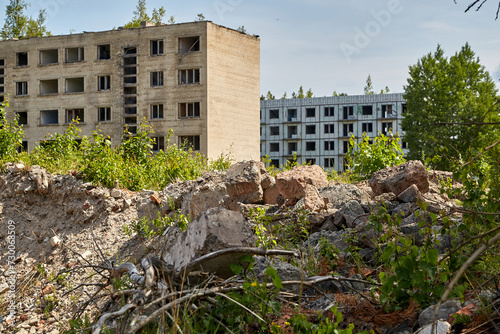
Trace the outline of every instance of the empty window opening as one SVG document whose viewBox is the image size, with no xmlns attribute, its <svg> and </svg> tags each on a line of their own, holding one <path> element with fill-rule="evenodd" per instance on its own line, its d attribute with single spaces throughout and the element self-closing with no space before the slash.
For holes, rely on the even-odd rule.
<svg viewBox="0 0 500 334">
<path fill-rule="evenodd" d="M 335 142 L 333 141 L 325 141 L 324 144 L 324 150 L 327 151 L 333 151 L 335 148 Z"/>
<path fill-rule="evenodd" d="M 137 67 L 133 66 L 129 67 L 124 67 L 124 75 L 136 75 L 137 73 Z"/>
<path fill-rule="evenodd" d="M 17 64 L 17 66 L 28 66 L 28 53 L 26 52 L 21 52 L 16 54 Z"/>
<path fill-rule="evenodd" d="M 124 119 L 124 123 L 127 124 L 137 124 L 137 117 L 125 117 Z"/>
<path fill-rule="evenodd" d="M 2 77 L 0 77 L 0 85 L 4 85 L 4 78 Z"/>
<path fill-rule="evenodd" d="M 306 164 L 309 165 L 315 165 L 316 163 L 316 159 L 312 158 L 307 158 L 306 160 Z"/>
<path fill-rule="evenodd" d="M 292 155 L 297 152 L 297 143 L 295 142 L 291 142 L 293 143 L 288 143 L 288 155 Z"/>
<path fill-rule="evenodd" d="M 362 123 L 362 132 L 370 133 L 373 132 L 373 123 Z"/>
<path fill-rule="evenodd" d="M 407 106 L 404 102 L 402 105 L 402 113 L 405 114 L 407 113 Z"/>
<path fill-rule="evenodd" d="M 348 141 L 343 141 L 343 153 L 348 153 L 349 143 Z"/>
<path fill-rule="evenodd" d="M 353 132 L 353 125 L 352 123 L 350 124 L 343 124 L 343 136 L 345 137 L 349 136 L 349 134 Z"/>
<path fill-rule="evenodd" d="M 124 48 L 124 54 L 127 55 L 133 55 L 137 54 L 137 50 L 136 47 L 126 47 L 128 48 Z"/>
<path fill-rule="evenodd" d="M 20 96 L 27 95 L 28 93 L 28 83 L 26 82 L 17 82 L 16 85 L 16 95 Z"/>
<path fill-rule="evenodd" d="M 306 111 L 306 116 L 307 118 L 314 117 L 315 117 L 315 113 L 316 115 L 315 110 L 316 112 L 315 108 L 307 108 Z"/>
<path fill-rule="evenodd" d="M 156 87 L 163 86 L 163 72 L 159 71 L 157 72 L 151 72 L 151 85 L 152 87 Z"/>
<path fill-rule="evenodd" d="M 324 167 L 327 168 L 333 168 L 335 164 L 335 159 L 333 158 L 325 158 L 324 161 Z"/>
<path fill-rule="evenodd" d="M 316 125 L 307 125 L 306 128 L 306 134 L 315 134 L 316 132 Z"/>
<path fill-rule="evenodd" d="M 270 165 L 275 167 L 277 168 L 281 167 L 279 165 L 279 160 L 277 159 L 272 159 L 270 163 Z"/>
<path fill-rule="evenodd" d="M 279 128 L 278 126 L 272 126 L 274 127 L 270 127 L 270 135 L 273 136 L 279 136 L 280 133 Z"/>
<path fill-rule="evenodd" d="M 125 125 L 125 127 L 130 134 L 136 134 L 137 132 L 137 126 L 134 125 L 134 126 Z"/>
<path fill-rule="evenodd" d="M 179 85 L 192 84 L 199 84 L 200 82 L 200 70 L 198 69 L 190 69 L 186 70 L 179 70 Z"/>
<path fill-rule="evenodd" d="M 279 152 L 280 148 L 280 147 L 279 143 L 270 143 L 270 152 Z"/>
<path fill-rule="evenodd" d="M 5 66 L 5 60 L 4 59 L 0 59 L 0 66 L 3 66 L 1 67 Z"/>
<path fill-rule="evenodd" d="M 349 117 L 354 115 L 354 110 L 353 106 L 344 106 L 343 109 L 343 119 L 348 119 Z"/>
<path fill-rule="evenodd" d="M 84 61 L 84 48 L 82 47 L 77 47 L 75 48 L 67 48 L 66 51 L 66 61 L 67 63 L 78 62 Z"/>
<path fill-rule="evenodd" d="M 289 126 L 288 129 L 288 138 L 292 138 L 298 134 L 298 130 L 297 126 Z"/>
<path fill-rule="evenodd" d="M 334 116 L 334 112 L 335 108 L 333 107 L 325 107 L 324 110 L 324 116 L 326 117 L 330 117 Z"/>
<path fill-rule="evenodd" d="M 16 112 L 16 114 L 19 126 L 20 125 L 27 125 L 28 123 L 28 119 L 27 112 L 25 111 L 21 112 Z"/>
<path fill-rule="evenodd" d="M 151 105 L 151 119 L 163 119 L 164 117 L 164 105 L 162 104 L 153 104 L 155 105 Z"/>
<path fill-rule="evenodd" d="M 387 105 L 382 105 L 382 116 L 383 118 L 387 116 L 385 115 L 392 115 L 393 111 L 393 105 L 391 104 Z"/>
<path fill-rule="evenodd" d="M 51 80 L 41 80 L 40 83 L 40 94 L 44 95 L 45 94 L 57 94 L 58 92 L 58 79 L 53 79 Z"/>
<path fill-rule="evenodd" d="M 0 88 L 0 93 L 4 93 L 4 88 L 2 85 Z M 0 97 L 0 102 L 1 102 L 5 101 L 2 99 L 5 97 L 1 96 Z"/>
<path fill-rule="evenodd" d="M 131 115 L 133 114 L 137 114 L 137 107 L 125 107 L 124 109 L 124 113 L 127 114 Z"/>
<path fill-rule="evenodd" d="M 124 87 L 124 95 L 133 95 L 137 94 L 137 87 Z"/>
<path fill-rule="evenodd" d="M 127 57 L 122 60 L 124 60 L 124 64 L 125 66 L 132 65 L 136 65 L 137 63 L 137 58 L 135 57 Z"/>
<path fill-rule="evenodd" d="M 66 111 L 66 115 L 65 122 L 67 123 L 71 123 L 72 121 L 76 121 L 81 123 L 84 122 L 84 109 L 67 109 Z"/>
<path fill-rule="evenodd" d="M 58 49 L 53 49 L 49 50 L 41 50 L 40 53 L 40 65 L 57 64 L 58 62 Z"/>
<path fill-rule="evenodd" d="M 195 151 L 199 151 L 200 149 L 200 136 L 180 136 L 179 139 L 179 145 L 180 145 L 186 150 L 192 149 Z"/>
<path fill-rule="evenodd" d="M 333 134 L 335 132 L 334 127 L 335 129 L 335 124 L 325 124 L 324 127 L 324 133 L 327 134 Z"/>
<path fill-rule="evenodd" d="M 408 143 L 406 141 L 402 141 L 402 147 L 403 149 L 407 149 L 408 147 Z"/>
<path fill-rule="evenodd" d="M 80 78 L 67 78 L 66 81 L 66 93 L 71 93 L 84 92 L 84 78 L 82 77 Z"/>
<path fill-rule="evenodd" d="M 125 97 L 124 100 L 125 105 L 133 105 L 137 104 L 137 98 L 136 96 L 133 96 L 129 97 Z"/>
<path fill-rule="evenodd" d="M 136 84 L 137 82 L 137 77 L 133 76 L 135 77 L 124 77 L 124 84 Z"/>
<path fill-rule="evenodd" d="M 289 122 L 298 120 L 297 119 L 297 109 L 288 109 L 287 112 L 287 119 Z"/>
<path fill-rule="evenodd" d="M 98 48 L 98 58 L 99 60 L 103 60 L 110 59 L 110 54 L 111 56 L 110 49 L 110 44 L 106 44 L 104 45 L 99 45 Z"/>
<path fill-rule="evenodd" d="M 0 68 L 0 75 L 4 75 L 4 68 Z"/>
<path fill-rule="evenodd" d="M 362 106 L 362 115 L 373 115 L 373 106 L 371 105 L 364 105 L 366 106 Z"/>
<path fill-rule="evenodd" d="M 18 153 L 25 152 L 29 151 L 28 150 L 28 141 L 22 141 L 22 143 L 21 147 L 18 147 L 17 150 Z"/>
<path fill-rule="evenodd" d="M 58 110 L 41 110 L 40 113 L 40 124 L 43 125 L 58 124 Z"/>
<path fill-rule="evenodd" d="M 165 149 L 165 137 L 161 136 L 154 136 L 156 137 L 151 137 L 153 140 L 153 144 L 152 151 L 157 152 Z"/>
<path fill-rule="evenodd" d="M 180 103 L 179 106 L 179 118 L 199 118 L 200 116 L 200 103 L 198 102 L 195 102 L 191 103 Z"/>
<path fill-rule="evenodd" d="M 196 37 L 187 37 L 179 38 L 179 53 L 185 53 L 199 51 L 200 47 L 199 36 L 194 36 Z"/>
<path fill-rule="evenodd" d="M 392 133 L 392 122 L 386 122 L 382 123 L 382 134 L 386 135 Z"/>
<path fill-rule="evenodd" d="M 163 40 L 152 40 L 151 43 L 151 55 L 163 55 Z"/>
<path fill-rule="evenodd" d="M 111 108 L 109 107 L 101 107 L 99 108 L 98 109 L 98 121 L 101 122 L 111 121 Z"/>
<path fill-rule="evenodd" d="M 110 85 L 111 79 L 110 81 L 110 76 L 98 76 L 98 90 L 101 91 L 106 90 L 110 90 Z"/>
<path fill-rule="evenodd" d="M 271 109 L 270 111 L 269 109 L 270 117 L 268 118 L 273 119 L 279 119 L 279 110 L 277 109 Z"/>
<path fill-rule="evenodd" d="M 313 142 L 306 142 L 306 151 L 316 151 L 316 142 L 312 141 Z"/>
</svg>

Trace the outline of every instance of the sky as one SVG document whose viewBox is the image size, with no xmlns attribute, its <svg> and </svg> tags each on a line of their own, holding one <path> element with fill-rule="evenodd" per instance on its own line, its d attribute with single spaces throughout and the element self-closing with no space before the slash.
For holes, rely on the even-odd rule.
<svg viewBox="0 0 500 334">
<path fill-rule="evenodd" d="M 208 21 L 235 29 L 243 25 L 249 34 L 259 35 L 261 40 L 261 95 L 270 91 L 277 97 L 281 97 L 287 91 L 288 97 L 302 85 L 305 91 L 311 88 L 315 96 L 331 96 L 334 91 L 351 95 L 362 94 L 368 75 L 372 78 L 374 89 L 378 91 L 388 86 L 392 92 L 403 92 L 408 76 L 408 67 L 416 63 L 422 56 L 435 51 L 438 44 L 446 51 L 445 56 L 451 56 L 468 42 L 479 58 L 481 63 L 490 72 L 500 90 L 500 19 L 495 20 L 498 0 L 488 0 L 480 11 L 464 12 L 471 0 L 432 0 L 267 0 L 190 0 L 174 1 L 146 0 L 149 15 L 156 8 L 163 6 L 166 11 L 165 23 L 172 15 L 177 23 L 194 21 L 198 13 L 202 13 Z M 39 10 L 45 8 L 47 12 L 46 25 L 53 35 L 108 30 L 121 26 L 131 20 L 138 0 L 26 0 L 32 4 L 25 13 L 36 17 Z M 10 0 L 0 0 L 0 22 L 4 22 L 5 6 Z"/>
</svg>

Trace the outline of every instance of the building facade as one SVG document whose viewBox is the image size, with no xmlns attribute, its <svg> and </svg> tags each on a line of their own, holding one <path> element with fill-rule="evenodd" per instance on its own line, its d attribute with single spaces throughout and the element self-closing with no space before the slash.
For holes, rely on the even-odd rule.
<svg viewBox="0 0 500 334">
<path fill-rule="evenodd" d="M 15 40 L 0 41 L 0 100 L 8 98 L 7 118 L 17 115 L 25 130 L 24 148 L 31 150 L 50 133 L 62 133 L 72 121 L 78 119 L 82 134 L 88 136 L 97 128 L 110 137 L 113 145 L 119 144 L 126 126 L 133 134 L 144 119 L 154 127 L 156 143 L 153 150 L 162 150 L 168 139 L 176 143 L 187 142 L 197 151 L 213 159 L 224 153 L 230 153 L 238 160 L 259 158 L 259 123 L 258 119 L 260 84 L 260 39 L 205 21 L 171 25 L 151 26 L 144 24 L 139 28 Z M 171 128 L 173 132 L 172 138 L 167 137 Z"/>
<path fill-rule="evenodd" d="M 364 132 L 372 139 L 380 133 L 386 134 L 390 132 L 403 136 L 404 132 L 401 126 L 402 115 L 407 109 L 401 93 L 393 94 L 329 97 L 265 100 L 261 101 L 260 123 L 261 157 L 269 156 L 273 165 L 279 167 L 296 156 L 299 164 L 304 162 L 319 165 L 327 169 L 334 169 L 341 172 L 344 168 L 344 156 L 348 149 L 350 136 L 354 135 L 358 143 Z M 400 142 L 405 154 L 407 149 L 405 142 Z"/>
</svg>

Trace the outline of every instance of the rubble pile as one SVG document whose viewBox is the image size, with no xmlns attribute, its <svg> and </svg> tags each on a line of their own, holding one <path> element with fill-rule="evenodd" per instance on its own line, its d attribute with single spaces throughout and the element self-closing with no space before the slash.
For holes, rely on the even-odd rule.
<svg viewBox="0 0 500 334">
<path fill-rule="evenodd" d="M 383 207 L 389 215 L 402 217 L 401 231 L 419 241 L 419 222 L 427 217 L 415 215 L 421 201 L 428 202 L 428 212 L 449 211 L 455 203 L 439 192 L 439 181 L 451 175 L 440 172 L 429 173 L 419 161 L 412 161 L 377 172 L 369 181 L 358 185 L 329 182 L 324 171 L 319 166 L 299 166 L 272 177 L 261 162 L 244 161 L 235 164 L 225 172 L 215 171 L 207 173 L 197 179 L 170 184 L 161 191 L 146 190 L 135 192 L 117 188 L 107 189 L 83 181 L 74 175 L 52 175 L 38 166 L 6 165 L 7 172 L 0 175 L 0 248 L 7 249 L 9 221 L 15 225 L 15 259 L 9 262 L 8 251 L 0 252 L 0 293 L 8 294 L 9 263 L 14 262 L 18 283 L 17 298 L 19 302 L 16 315 L 9 317 L 6 310 L 0 320 L 0 332 L 17 328 L 20 333 L 59 333 L 69 328 L 67 323 L 88 299 L 99 292 L 99 285 L 89 286 L 86 292 L 76 288 L 91 265 L 112 268 L 112 276 L 117 277 L 127 272 L 150 290 L 155 286 L 148 268 L 158 268 L 158 263 L 174 280 L 193 272 L 208 272 L 221 278 L 232 276 L 230 265 L 246 254 L 254 254 L 256 275 L 264 279 L 267 259 L 262 256 L 272 254 L 256 247 L 255 224 L 249 215 L 250 209 L 263 208 L 279 224 L 296 224 L 285 212 L 305 209 L 311 232 L 296 251 L 318 257 L 319 243 L 325 240 L 339 250 L 339 258 L 349 258 L 348 244 L 355 237 L 360 256 L 365 263 L 374 265 L 378 232 L 367 227 L 371 215 Z M 355 291 L 368 291 L 370 287 L 359 273 L 345 272 L 331 280 L 309 274 L 304 270 L 277 258 L 272 262 L 282 281 L 303 282 L 307 289 L 296 283 L 285 288 L 292 293 L 303 293 L 306 301 L 303 308 L 322 312 L 335 302 L 336 292 L 345 294 Z M 189 215 L 190 221 L 185 232 L 176 226 L 166 229 L 163 235 L 147 240 L 136 235 L 127 235 L 125 226 L 143 218 L 154 219 L 175 214 Z M 378 333 L 412 333 L 418 329 L 424 332 L 430 321 L 425 311 L 397 324 L 397 331 L 392 327 L 361 324 L 360 320 L 345 313 L 345 320 L 367 330 L 376 329 Z M 466 305 L 451 300 L 439 313 L 442 321 L 437 328 L 449 328 L 448 317 Z M 451 241 L 439 234 L 440 253 L 444 254 L 451 246 Z M 61 280 L 56 273 L 76 267 Z M 94 328 L 96 333 L 107 321 L 102 320 Z M 102 301 L 96 301 L 95 311 L 102 306 Z M 104 284 L 103 278 L 96 278 L 96 283 Z M 288 256 L 298 255 L 293 252 L 283 252 Z"/>
</svg>

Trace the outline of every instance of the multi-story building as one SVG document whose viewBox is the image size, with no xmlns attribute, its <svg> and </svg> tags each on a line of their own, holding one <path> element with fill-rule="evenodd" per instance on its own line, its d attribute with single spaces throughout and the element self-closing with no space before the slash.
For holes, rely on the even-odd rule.
<svg viewBox="0 0 500 334">
<path fill-rule="evenodd" d="M 401 136 L 405 133 L 401 127 L 402 114 L 405 112 L 406 106 L 401 93 L 393 94 L 329 97 L 265 100 L 261 101 L 260 123 L 261 157 L 268 155 L 272 164 L 279 167 L 296 156 L 299 163 L 305 162 L 319 165 L 327 169 L 334 169 L 341 172 L 344 168 L 344 156 L 348 150 L 350 137 L 354 135 L 358 142 L 364 132 L 373 139 L 379 133 L 387 134 L 391 132 Z M 405 142 L 400 142 L 405 154 L 407 149 Z"/>
<path fill-rule="evenodd" d="M 125 125 L 133 134 L 144 118 L 154 127 L 156 142 L 154 150 L 163 149 L 171 128 L 174 135 L 169 139 L 177 143 L 187 142 L 210 159 L 229 152 L 238 160 L 259 158 L 259 123 L 258 118 L 260 87 L 260 39 L 206 21 L 179 24 L 154 26 L 144 23 L 138 28 L 4 41 L 0 41 L 0 100 L 8 97 L 7 117 L 13 118 L 17 114 L 25 132 L 25 149 L 31 150 L 50 133 L 62 133 L 72 121 L 78 119 L 82 135 L 90 135 L 97 127 L 106 135 L 110 135 L 113 146 L 121 141 Z"/>
</svg>

